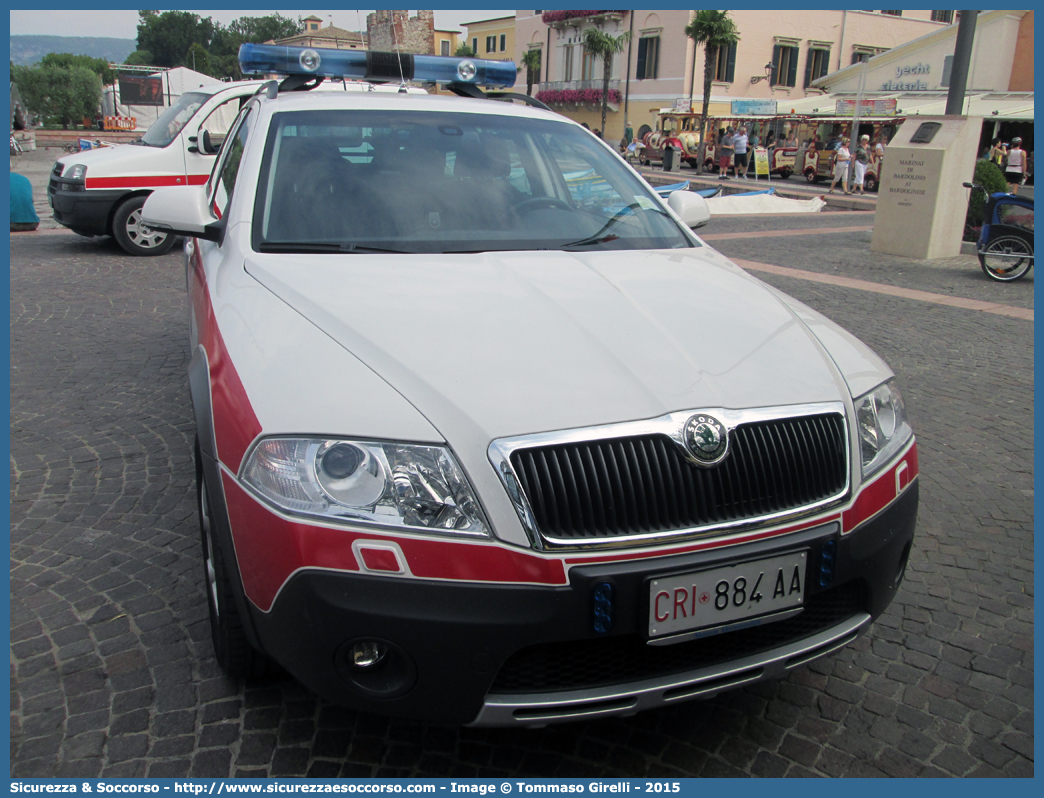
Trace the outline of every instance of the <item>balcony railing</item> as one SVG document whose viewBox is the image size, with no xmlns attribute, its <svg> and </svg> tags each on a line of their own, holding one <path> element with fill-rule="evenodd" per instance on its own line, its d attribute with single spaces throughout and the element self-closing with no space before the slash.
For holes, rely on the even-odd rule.
<svg viewBox="0 0 1044 798">
<path fill-rule="evenodd" d="M 609 20 L 620 20 L 627 11 L 621 10 L 553 10 L 543 12 L 542 21 L 550 27 L 557 28 L 576 26 L 583 20 L 587 20 L 597 23 Z"/>
</svg>

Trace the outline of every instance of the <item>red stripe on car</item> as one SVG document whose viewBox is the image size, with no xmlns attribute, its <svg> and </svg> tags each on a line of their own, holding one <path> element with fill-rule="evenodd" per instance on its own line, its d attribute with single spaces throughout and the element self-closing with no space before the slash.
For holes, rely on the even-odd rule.
<svg viewBox="0 0 1044 798">
<path fill-rule="evenodd" d="M 168 186 L 197 185 L 205 184 L 209 176 L 205 174 L 200 175 L 173 175 L 134 176 L 114 177 L 87 177 L 85 183 L 86 189 L 125 189 L 156 188 Z"/>
<path fill-rule="evenodd" d="M 361 532 L 350 528 L 334 528 L 285 519 L 270 510 L 223 471 L 226 503 L 237 557 L 246 595 L 261 610 L 268 612 L 282 586 L 295 571 L 306 567 L 357 573 L 360 567 L 352 552 L 352 543 L 359 539 L 377 543 L 391 539 Z M 408 537 L 404 536 L 394 538 L 414 578 L 493 583 L 563 585 L 567 582 L 561 560 L 511 550 L 498 544 Z"/>
<path fill-rule="evenodd" d="M 919 473 L 919 464 L 917 446 L 915 441 L 908 451 L 893 465 L 885 470 L 871 482 L 864 486 L 853 505 L 843 512 L 843 531 L 847 533 L 874 517 L 894 501 Z"/>
<path fill-rule="evenodd" d="M 199 242 L 196 241 L 192 255 L 193 283 L 192 297 L 198 329 L 199 340 L 207 353 L 210 377 L 211 402 L 214 422 L 218 459 L 232 470 L 237 471 L 248 447 L 261 431 L 261 426 L 251 406 L 244 387 L 228 353 L 215 319 L 203 270 Z"/>
</svg>

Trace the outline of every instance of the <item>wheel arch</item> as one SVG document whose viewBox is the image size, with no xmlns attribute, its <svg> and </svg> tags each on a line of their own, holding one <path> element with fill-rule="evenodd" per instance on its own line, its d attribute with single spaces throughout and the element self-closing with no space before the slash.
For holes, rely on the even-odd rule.
<svg viewBox="0 0 1044 798">
<path fill-rule="evenodd" d="M 129 199 L 139 196 L 149 196 L 153 191 L 149 189 L 135 189 L 127 192 L 114 201 L 109 209 L 106 221 L 106 230 L 108 235 L 114 236 L 114 218 L 119 208 Z"/>
<path fill-rule="evenodd" d="M 231 579 L 233 592 L 246 637 L 252 646 L 260 651 L 264 650 L 254 624 L 253 606 L 246 597 L 232 535 L 220 464 L 217 455 L 216 438 L 213 417 L 208 359 L 204 347 L 198 346 L 189 363 L 189 386 L 193 415 L 195 420 L 198 463 L 197 478 L 206 480 L 211 508 L 213 532 L 215 544 L 221 547 L 225 562 L 234 572 Z"/>
</svg>

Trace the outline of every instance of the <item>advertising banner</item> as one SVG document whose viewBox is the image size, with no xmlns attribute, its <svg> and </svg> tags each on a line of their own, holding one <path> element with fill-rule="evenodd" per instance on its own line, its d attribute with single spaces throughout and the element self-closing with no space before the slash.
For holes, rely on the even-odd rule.
<svg viewBox="0 0 1044 798">
<path fill-rule="evenodd" d="M 162 78 L 158 76 L 119 75 L 120 104 L 125 105 L 158 106 L 164 105 Z"/>
<path fill-rule="evenodd" d="M 860 111 L 860 117 L 875 116 L 894 116 L 896 112 L 896 98 L 884 98 L 880 99 L 863 99 Z M 854 116 L 857 103 L 855 99 L 837 99 L 836 104 L 836 116 Z"/>
<path fill-rule="evenodd" d="M 775 115 L 777 112 L 777 101 L 769 99 L 740 99 L 731 101 L 731 113 L 738 115 L 757 114 L 762 115 Z"/>
</svg>

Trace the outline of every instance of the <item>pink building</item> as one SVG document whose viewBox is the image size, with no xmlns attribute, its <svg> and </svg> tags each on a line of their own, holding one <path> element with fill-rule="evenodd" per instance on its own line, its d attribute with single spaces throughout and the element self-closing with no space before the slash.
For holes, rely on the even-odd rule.
<svg viewBox="0 0 1044 798">
<path fill-rule="evenodd" d="M 585 89 L 602 89 L 602 63 L 586 54 L 580 42 L 585 28 L 596 26 L 614 37 L 631 30 L 632 40 L 613 64 L 606 141 L 616 141 L 623 135 L 625 113 L 636 133 L 644 125 L 655 127 L 657 110 L 691 100 L 698 110 L 703 100 L 704 47 L 696 48 L 683 32 L 695 12 L 687 10 L 641 10 L 629 11 L 515 11 L 515 62 L 529 49 L 540 49 L 542 66 L 537 97 L 542 90 L 555 109 L 596 129 L 601 123 L 599 106 L 583 99 Z M 740 41 L 719 56 L 710 95 L 711 113 L 728 113 L 735 99 L 763 99 L 784 102 L 822 92 L 809 85 L 818 78 L 953 23 L 955 11 L 888 11 L 782 10 L 761 9 L 729 12 L 739 28 Z"/>
</svg>

